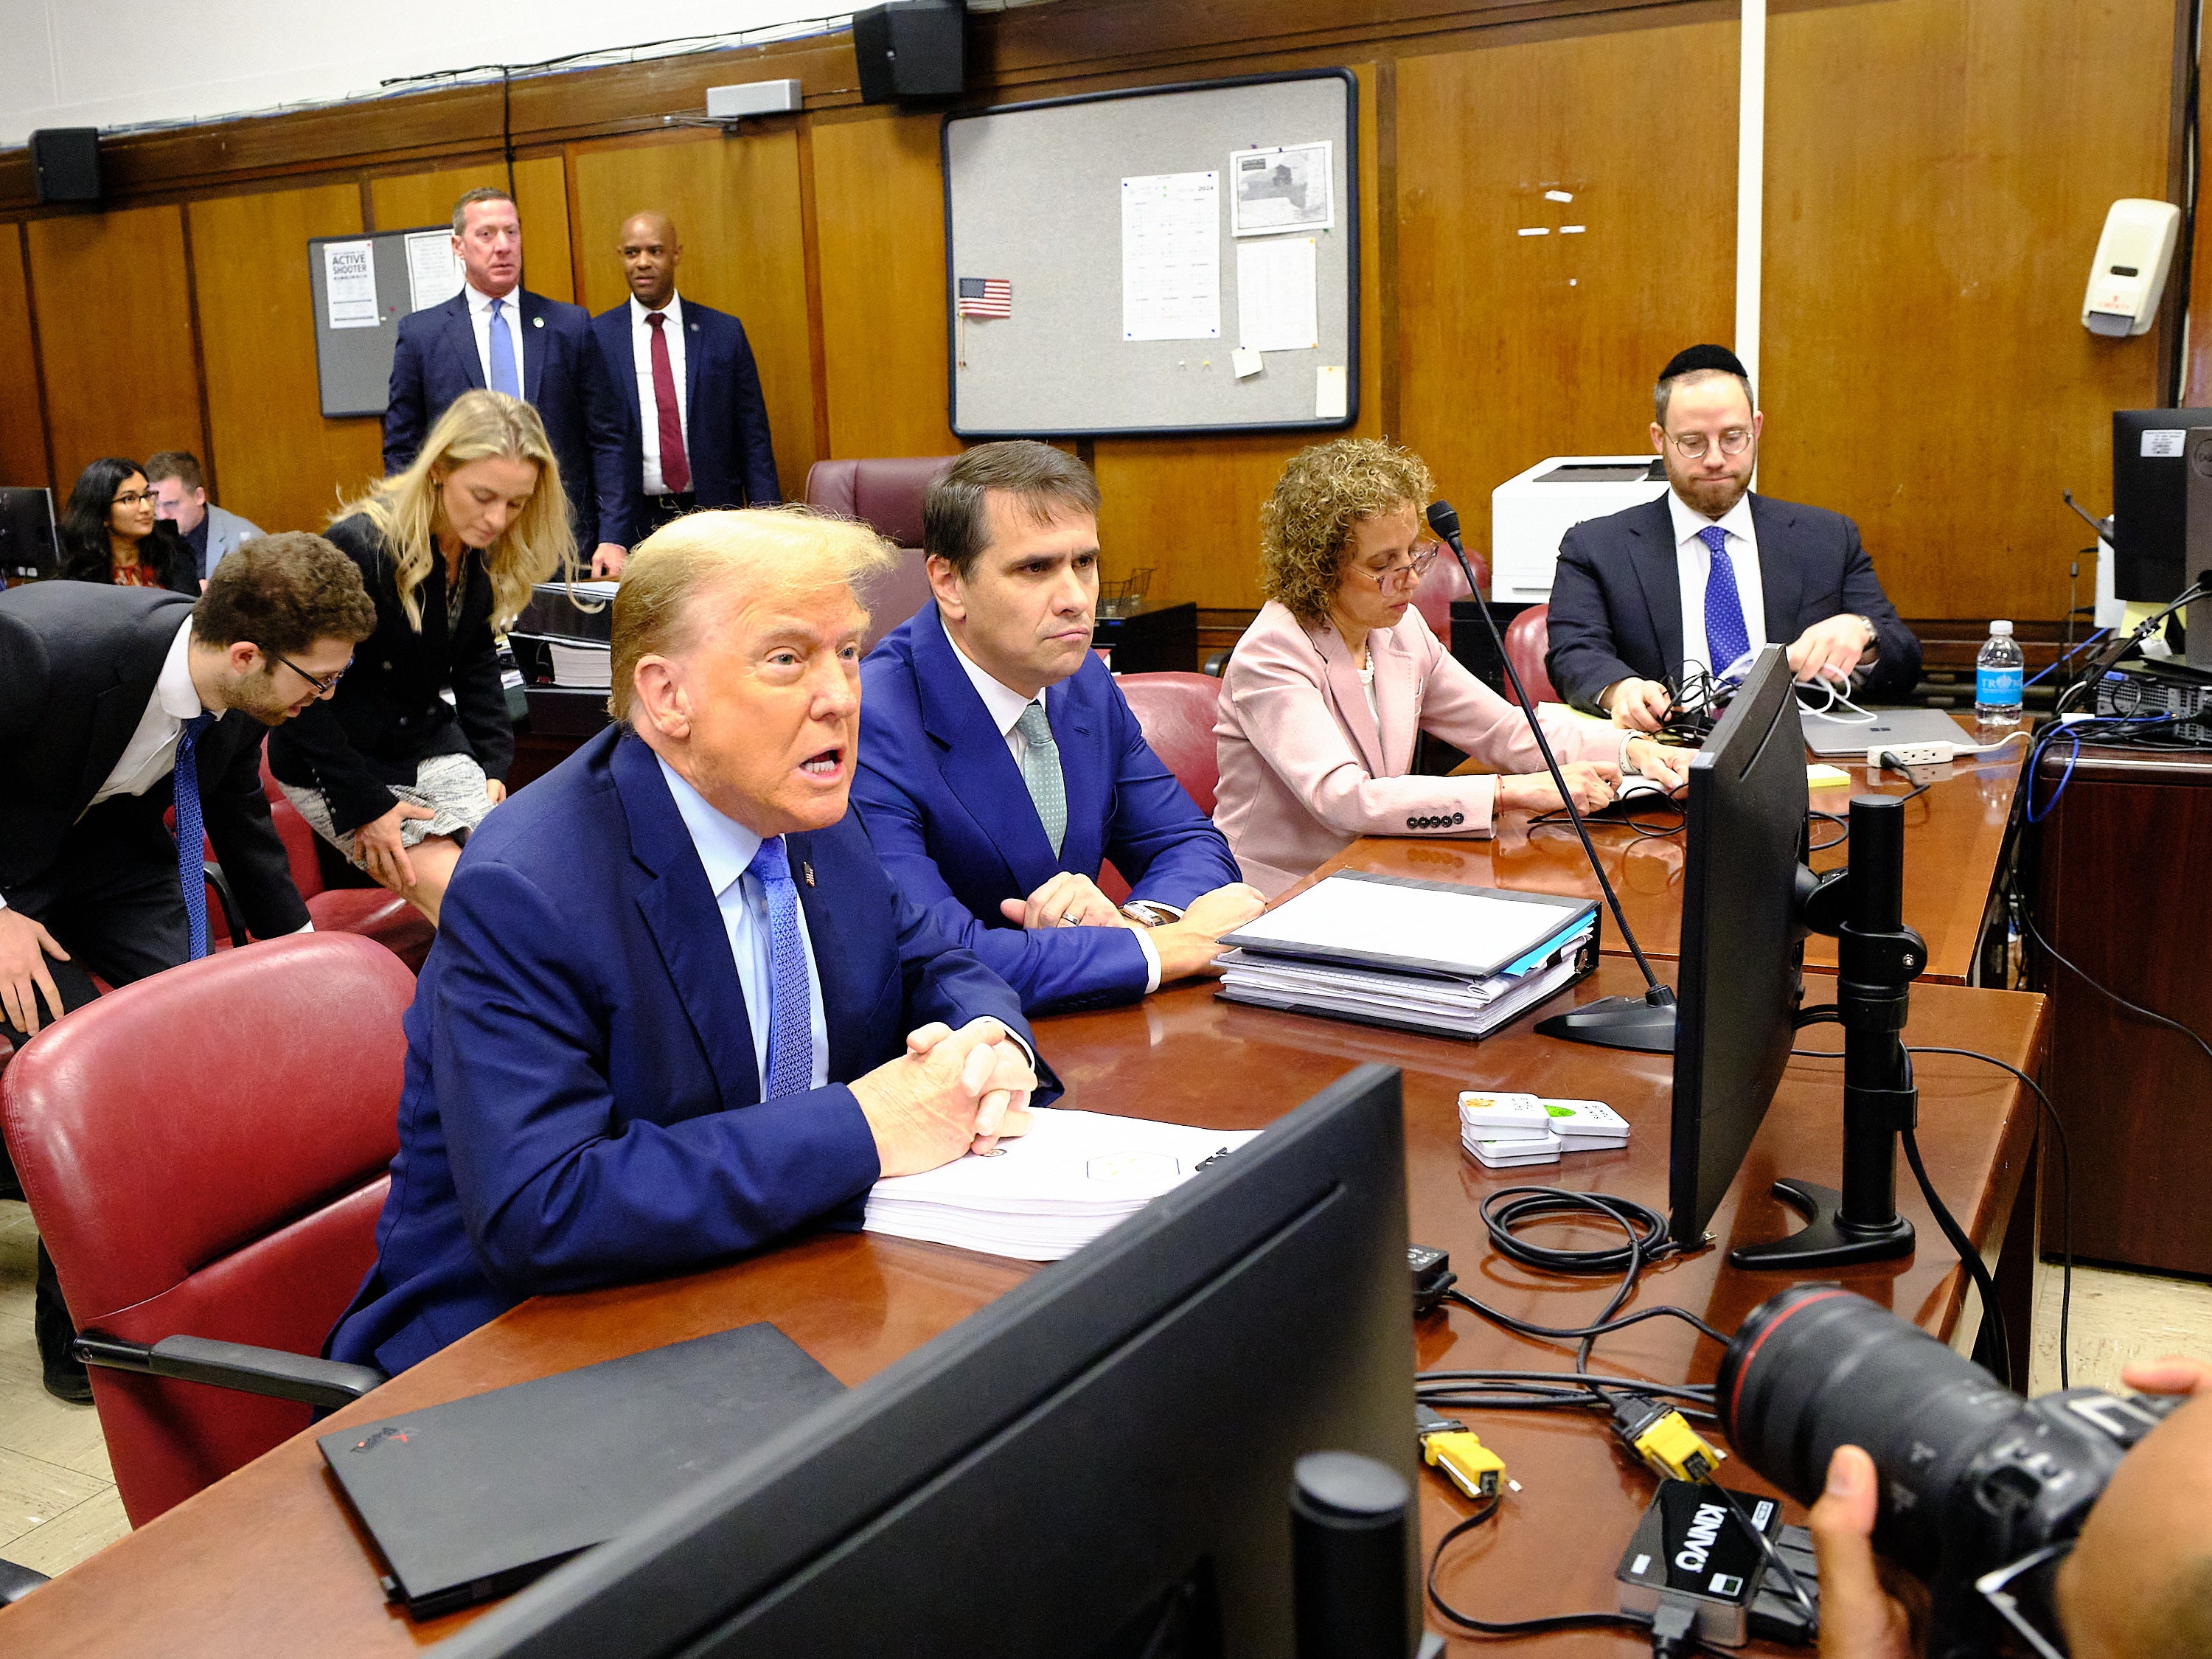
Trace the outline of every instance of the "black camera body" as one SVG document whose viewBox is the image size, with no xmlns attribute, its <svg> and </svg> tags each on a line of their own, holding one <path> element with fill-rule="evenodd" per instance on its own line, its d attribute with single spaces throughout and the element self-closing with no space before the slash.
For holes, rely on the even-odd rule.
<svg viewBox="0 0 2212 1659">
<path fill-rule="evenodd" d="M 1869 1453 L 1881 1482 L 1875 1545 L 1931 1589 L 1930 1659 L 1996 1652 L 2023 1624 L 2063 1652 L 2051 1597 L 2051 1572 L 2125 1453 L 2179 1402 L 2078 1388 L 2025 1401 L 1942 1343 L 1869 1300 L 1832 1285 L 1801 1285 L 1771 1297 L 1745 1319 L 1723 1360 L 1716 1393 L 1723 1428 L 1737 1455 L 1802 1504 L 1817 1499 L 1834 1449 L 1850 1443 Z"/>
</svg>

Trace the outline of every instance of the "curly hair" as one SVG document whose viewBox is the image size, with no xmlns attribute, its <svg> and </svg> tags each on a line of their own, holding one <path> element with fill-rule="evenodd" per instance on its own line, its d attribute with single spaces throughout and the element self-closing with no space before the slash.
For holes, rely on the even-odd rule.
<svg viewBox="0 0 2212 1659">
<path fill-rule="evenodd" d="M 1290 459 L 1261 512 L 1261 591 L 1309 623 L 1324 617 L 1338 584 L 1340 562 L 1356 520 L 1411 507 L 1418 512 L 1431 497 L 1433 478 L 1420 457 L 1385 440 L 1344 439 L 1304 449 Z"/>
</svg>

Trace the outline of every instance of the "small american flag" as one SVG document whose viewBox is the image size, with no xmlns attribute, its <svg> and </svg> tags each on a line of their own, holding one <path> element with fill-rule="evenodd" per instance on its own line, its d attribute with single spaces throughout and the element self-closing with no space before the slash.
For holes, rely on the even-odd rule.
<svg viewBox="0 0 2212 1659">
<path fill-rule="evenodd" d="M 1008 279 L 964 277 L 957 280 L 957 313 L 963 317 L 1006 318 L 1012 315 L 1011 283 Z"/>
</svg>

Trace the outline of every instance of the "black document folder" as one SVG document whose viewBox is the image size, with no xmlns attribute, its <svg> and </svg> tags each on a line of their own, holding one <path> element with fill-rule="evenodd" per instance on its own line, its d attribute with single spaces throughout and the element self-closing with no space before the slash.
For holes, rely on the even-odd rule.
<svg viewBox="0 0 2212 1659">
<path fill-rule="evenodd" d="M 754 1449 L 842 1389 L 842 1385 L 771 1324 L 754 1323 L 322 1436 L 318 1442 L 329 1467 L 389 1565 L 386 1595 L 423 1619 L 509 1593 L 576 1553 L 607 1540 L 696 1481 Z"/>
</svg>

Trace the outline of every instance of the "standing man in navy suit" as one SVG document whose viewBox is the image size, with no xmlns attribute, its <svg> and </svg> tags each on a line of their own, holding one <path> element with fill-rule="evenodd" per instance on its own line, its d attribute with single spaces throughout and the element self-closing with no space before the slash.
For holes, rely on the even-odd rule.
<svg viewBox="0 0 2212 1659">
<path fill-rule="evenodd" d="M 1680 353 L 1660 372 L 1650 438 L 1663 460 L 1670 489 L 1658 500 L 1575 526 L 1563 540 L 1549 604 L 1547 674 L 1569 702 L 1640 731 L 1656 731 L 1674 702 L 1667 682 L 1703 671 L 1718 678 L 1761 645 L 1783 642 L 1797 679 L 1852 684 L 1867 698 L 1909 696 L 1919 676 L 1921 646 L 1888 601 L 1851 520 L 1834 512 L 1751 494 L 1764 421 L 1741 361 L 1719 345 L 1696 345 Z"/>
<path fill-rule="evenodd" d="M 1036 1078 L 1033 1048 L 1013 993 L 897 891 L 847 809 L 856 750 L 863 611 L 853 585 L 887 562 L 887 549 L 866 528 L 795 510 L 695 514 L 642 544 L 612 605 L 611 727 L 482 825 L 458 863 L 405 1028 L 408 1051 L 390 1194 L 378 1227 L 378 1260 L 329 1345 L 335 1357 L 402 1370 L 530 1296 L 679 1273 L 755 1249 L 817 1220 L 851 1226 L 878 1177 L 925 1171 L 1022 1131 Z"/>
<path fill-rule="evenodd" d="M 676 228 L 664 214 L 641 211 L 623 222 L 617 245 L 633 297 L 592 321 L 609 380 L 625 414 L 623 475 L 631 501 L 631 542 L 641 538 L 680 514 L 695 508 L 773 505 L 781 499 L 767 413 L 748 337 L 737 318 L 678 296 L 676 279 L 683 250 Z"/>
<path fill-rule="evenodd" d="M 398 326 L 383 429 L 383 463 L 387 477 L 407 467 L 440 414 L 467 389 L 489 389 L 523 398 L 537 408 L 556 458 L 579 548 L 591 548 L 594 575 L 618 573 L 624 552 L 634 483 L 624 472 L 621 406 L 592 341 L 588 314 L 581 308 L 521 289 L 521 231 L 514 203 L 502 189 L 479 188 L 463 194 L 453 210 L 453 248 L 465 271 L 462 291 L 447 302 L 404 317 Z"/>
<path fill-rule="evenodd" d="M 1226 842 L 1152 751 L 1112 676 L 1091 648 L 1097 588 L 1097 484 L 1082 463 L 1045 444 L 1017 441 L 969 449 L 930 488 L 924 502 L 924 537 L 933 599 L 879 642 L 862 669 L 866 696 L 854 798 L 872 842 L 901 889 L 1019 993 L 1027 1011 L 1082 1009 L 1135 1000 L 1168 981 L 1207 970 L 1223 933 L 1256 915 L 1262 901 L 1242 879 Z M 1132 885 L 1131 901 L 1119 910 L 1095 884 L 1108 857 Z"/>
</svg>

